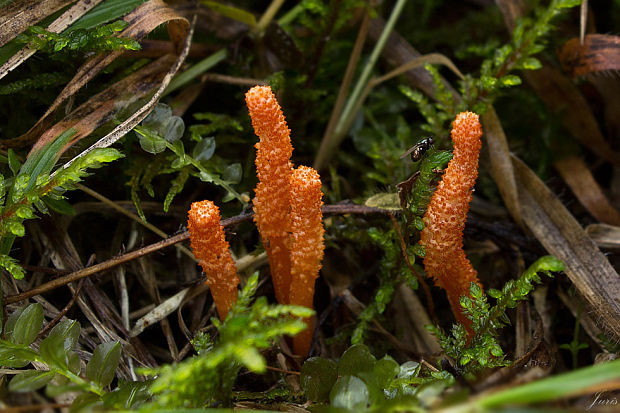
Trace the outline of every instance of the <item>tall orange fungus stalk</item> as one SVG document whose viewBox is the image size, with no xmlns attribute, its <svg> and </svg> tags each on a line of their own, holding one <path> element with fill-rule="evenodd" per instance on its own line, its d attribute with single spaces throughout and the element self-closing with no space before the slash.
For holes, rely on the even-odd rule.
<svg viewBox="0 0 620 413">
<path fill-rule="evenodd" d="M 207 277 L 207 282 L 209 286 L 221 320 L 225 319 L 231 307 L 237 301 L 237 288 L 239 281 L 235 265 L 230 252 L 228 243 L 225 239 L 224 230 L 220 223 L 220 216 L 219 209 L 213 202 L 207 200 L 193 203 L 188 214 L 188 228 L 190 235 L 190 241 L 192 250 Z"/>
<path fill-rule="evenodd" d="M 288 243 L 290 182 L 292 167 L 290 160 L 292 152 L 292 145 L 290 139 L 290 132 L 279 104 L 269 86 L 255 86 L 246 93 L 246 101 L 256 135 L 260 138 L 256 145 L 257 153 L 255 163 L 259 180 L 255 192 L 254 204 L 255 220 L 268 256 L 276 298 L 279 303 L 288 303 L 288 298 L 290 286 L 290 260 Z"/>
<path fill-rule="evenodd" d="M 471 323 L 462 311 L 460 304 L 460 296 L 469 295 L 471 281 L 480 285 L 476 271 L 466 256 L 463 247 L 463 233 L 474 186 L 478 173 L 478 162 L 481 145 L 482 128 L 477 114 L 470 112 L 459 113 L 454 121 L 451 134 L 454 144 L 453 158 L 449 163 L 441 180 L 431 199 L 429 206 L 423 218 L 425 226 L 421 234 L 421 244 L 425 246 L 424 266 L 428 275 L 434 278 L 436 285 L 446 290 L 455 318 L 469 330 Z"/>
<path fill-rule="evenodd" d="M 309 167 L 301 166 L 294 170 L 291 179 L 290 227 L 291 231 L 290 251 L 291 263 L 291 281 L 289 303 L 313 309 L 314 286 L 315 281 L 318 277 L 324 250 L 322 216 L 321 210 L 322 202 L 321 180 L 317 171 Z M 308 327 L 293 338 L 293 349 L 295 354 L 305 357 L 309 352 L 311 344 L 313 329 L 312 319 L 305 320 Z"/>
</svg>

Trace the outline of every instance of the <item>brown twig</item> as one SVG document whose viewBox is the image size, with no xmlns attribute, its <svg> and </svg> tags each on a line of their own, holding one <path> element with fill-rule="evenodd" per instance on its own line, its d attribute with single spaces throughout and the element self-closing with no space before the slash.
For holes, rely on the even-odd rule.
<svg viewBox="0 0 620 413">
<path fill-rule="evenodd" d="M 431 294 L 430 289 L 422 277 L 415 269 L 411 263 L 407 251 L 407 247 L 401 231 L 401 228 L 393 214 L 389 214 L 399 239 L 401 248 L 402 254 L 409 269 L 414 274 L 417 279 L 419 284 L 424 291 L 426 297 L 428 309 L 430 315 L 434 322 L 437 322 L 437 317 L 434 310 L 434 302 Z"/>
<path fill-rule="evenodd" d="M 147 246 L 135 251 L 119 256 L 98 264 L 88 267 L 51 281 L 29 290 L 22 293 L 5 297 L 4 301 L 4 305 L 12 304 L 49 291 L 67 284 L 106 270 L 176 244 L 189 239 L 189 234 L 187 230 L 181 233 L 156 243 Z M 375 214 L 388 214 L 389 211 L 377 208 L 351 204 L 340 204 L 336 205 L 329 205 L 322 207 L 323 215 L 360 214 L 364 215 Z M 253 214 L 249 212 L 222 220 L 222 225 L 225 227 L 235 225 L 251 219 Z"/>
<path fill-rule="evenodd" d="M 79 283 L 76 290 L 71 299 L 66 305 L 53 320 L 52 320 L 38 333 L 38 337 L 42 337 L 63 318 L 69 310 L 72 307 L 79 296 L 83 286 L 85 279 L 81 279 Z"/>
</svg>

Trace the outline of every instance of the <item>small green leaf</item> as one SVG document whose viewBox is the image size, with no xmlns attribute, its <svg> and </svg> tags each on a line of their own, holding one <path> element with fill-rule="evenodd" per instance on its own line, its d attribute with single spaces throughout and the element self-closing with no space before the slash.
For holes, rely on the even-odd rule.
<svg viewBox="0 0 620 413">
<path fill-rule="evenodd" d="M 9 390 L 15 392 L 28 392 L 40 389 L 50 382 L 55 373 L 52 371 L 48 371 L 28 370 L 15 376 L 9 383 Z"/>
<path fill-rule="evenodd" d="M 100 396 L 92 393 L 84 393 L 75 398 L 73 402 L 69 411 L 71 413 L 85 412 L 96 411 L 102 411 L 101 407 L 103 403 Z"/>
<path fill-rule="evenodd" d="M 396 378 L 400 371 L 400 367 L 396 361 L 387 355 L 381 359 L 376 362 L 373 371 L 373 375 L 378 384 L 380 388 L 384 389 L 388 387 L 392 380 Z"/>
<path fill-rule="evenodd" d="M 119 342 L 109 342 L 107 343 L 102 343 L 96 347 L 92 357 L 86 367 L 85 373 L 87 378 L 101 387 L 106 387 L 112 382 L 121 356 L 121 346 Z"/>
<path fill-rule="evenodd" d="M 542 66 L 541 62 L 536 58 L 532 57 L 530 57 L 525 59 L 519 64 L 520 68 L 528 70 L 537 70 L 541 68 Z"/>
<path fill-rule="evenodd" d="M 32 207 L 29 205 L 21 205 L 16 208 L 15 213 L 19 218 L 26 219 L 31 219 L 35 217 L 33 213 Z"/>
<path fill-rule="evenodd" d="M 23 225 L 20 220 L 14 219 L 7 220 L 5 224 L 10 233 L 16 236 L 21 237 L 25 235 L 25 229 Z"/>
<path fill-rule="evenodd" d="M 162 130 L 162 135 L 168 142 L 172 143 L 178 140 L 182 137 L 185 130 L 185 126 L 184 122 L 181 117 L 177 116 L 171 116 L 165 124 Z"/>
<path fill-rule="evenodd" d="M 8 159 L 9 167 L 13 174 L 13 176 L 16 176 L 19 171 L 20 167 L 21 169 L 21 164 L 17 156 L 13 150 L 14 149 L 8 149 Z"/>
<path fill-rule="evenodd" d="M 166 148 L 166 140 L 152 133 L 146 134 L 138 134 L 139 138 L 140 145 L 144 151 L 153 154 L 157 154 L 163 152 Z"/>
<path fill-rule="evenodd" d="M 328 400 L 330 392 L 338 377 L 336 362 L 325 358 L 314 357 L 307 360 L 303 365 L 301 371 L 301 386 L 304 391 L 307 398 L 312 401 L 317 402 L 323 402 Z"/>
<path fill-rule="evenodd" d="M 53 328 L 47 338 L 42 341 L 40 347 L 40 354 L 51 367 L 67 369 L 71 360 L 69 354 L 73 349 L 77 343 L 80 331 L 80 325 L 77 321 L 71 320 L 63 320 Z"/>
<path fill-rule="evenodd" d="M 216 143 L 214 137 L 207 137 L 198 142 L 195 146 L 192 152 L 192 157 L 198 161 L 206 161 L 210 159 L 213 155 L 215 151 L 216 147 Z"/>
<path fill-rule="evenodd" d="M 30 345 L 35 339 L 42 326 L 44 316 L 43 313 L 43 309 L 41 305 L 37 303 L 34 303 L 29 305 L 21 312 L 16 320 L 12 330 L 11 338 L 14 343 L 19 344 Z"/>
<path fill-rule="evenodd" d="M 500 78 L 499 81 L 502 86 L 507 87 L 519 85 L 523 82 L 521 80 L 518 76 L 514 75 L 507 75 Z"/>
<path fill-rule="evenodd" d="M 128 382 L 119 386 L 118 388 L 111 392 L 107 393 L 103 396 L 104 408 L 107 411 L 129 409 L 133 407 L 137 407 L 148 400 L 152 395 L 149 390 L 152 383 L 151 379 L 143 382 Z"/>
<path fill-rule="evenodd" d="M 236 184 L 240 182 L 242 177 L 242 167 L 240 163 L 234 163 L 227 166 L 224 170 L 222 175 L 222 179 L 232 184 Z"/>
<path fill-rule="evenodd" d="M 376 359 L 365 345 L 361 344 L 355 344 L 344 352 L 338 364 L 338 373 L 340 376 L 355 375 L 360 372 L 371 372 L 375 366 Z"/>
<path fill-rule="evenodd" d="M 70 203 L 63 199 L 53 199 L 49 197 L 44 197 L 43 200 L 48 207 L 54 211 L 61 214 L 66 215 L 75 215 L 76 211 Z"/>
<path fill-rule="evenodd" d="M 410 379 L 411 377 L 415 377 L 419 374 L 420 368 L 420 363 L 413 361 L 409 361 L 404 363 L 400 366 L 398 374 L 398 378 L 403 379 Z"/>
<path fill-rule="evenodd" d="M 262 373 L 265 369 L 265 360 L 256 348 L 248 346 L 239 346 L 236 350 L 235 355 L 241 362 L 247 368 L 251 371 L 257 373 Z"/>
<path fill-rule="evenodd" d="M 366 409 L 369 401 L 369 392 L 365 383 L 360 379 L 354 376 L 345 376 L 338 379 L 331 392 L 330 393 L 330 402 L 333 407 L 347 409 L 355 411 Z"/>
</svg>

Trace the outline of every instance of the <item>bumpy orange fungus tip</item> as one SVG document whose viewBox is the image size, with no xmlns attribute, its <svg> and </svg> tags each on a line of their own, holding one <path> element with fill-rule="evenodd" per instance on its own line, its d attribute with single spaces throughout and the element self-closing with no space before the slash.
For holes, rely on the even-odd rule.
<svg viewBox="0 0 620 413">
<path fill-rule="evenodd" d="M 425 227 L 421 234 L 421 242 L 425 247 L 426 254 L 424 260 L 426 273 L 435 280 L 435 284 L 445 289 L 453 311 L 457 320 L 469 329 L 472 322 L 463 315 L 459 297 L 469 294 L 471 281 L 480 285 L 476 272 L 463 251 L 463 233 L 474 186 L 478 173 L 478 161 L 481 143 L 482 130 L 477 113 L 463 112 L 456 116 L 451 134 L 454 144 L 453 158 L 449 163 L 439 184 L 431 199 L 424 218 Z"/>
<path fill-rule="evenodd" d="M 291 281 L 289 298 L 290 304 L 299 305 L 313 309 L 314 286 L 320 270 L 324 252 L 324 231 L 321 212 L 322 200 L 321 181 L 318 172 L 311 167 L 301 166 L 294 170 L 291 179 L 291 240 L 290 244 L 291 268 Z M 313 331 L 312 319 L 306 319 L 307 328 L 293 338 L 293 348 L 295 354 L 305 357 L 309 353 Z"/>
<path fill-rule="evenodd" d="M 290 132 L 279 104 L 269 86 L 255 86 L 246 93 L 246 102 L 255 132 L 260 139 L 256 146 L 257 152 L 255 164 L 259 180 L 255 192 L 254 204 L 255 220 L 268 256 L 276 298 L 281 303 L 288 303 L 288 293 L 290 285 L 290 262 L 288 242 L 289 214 L 290 178 L 292 167 L 290 160 L 293 148 L 290 139 Z"/>
<path fill-rule="evenodd" d="M 234 262 L 229 249 L 229 245 L 225 238 L 224 230 L 220 223 L 220 216 L 219 209 L 213 202 L 206 200 L 193 203 L 188 214 L 188 228 L 190 235 L 190 242 L 192 250 L 207 277 L 207 283 L 210 288 L 220 319 L 224 320 L 232 305 L 236 302 L 239 280 Z"/>
</svg>

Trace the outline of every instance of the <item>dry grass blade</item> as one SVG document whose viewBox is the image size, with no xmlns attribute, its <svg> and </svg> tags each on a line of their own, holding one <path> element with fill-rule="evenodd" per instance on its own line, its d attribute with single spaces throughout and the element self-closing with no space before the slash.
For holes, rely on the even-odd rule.
<svg viewBox="0 0 620 413">
<path fill-rule="evenodd" d="M 407 40 L 394 31 L 389 35 L 386 45 L 382 51 L 382 57 L 391 65 L 396 66 L 400 66 L 421 56 L 419 52 L 409 44 Z M 434 98 L 435 86 L 432 77 L 428 71 L 422 67 L 417 67 L 406 72 L 405 75 L 409 81 L 412 87 L 419 89 L 428 96 Z M 378 17 L 371 20 L 368 33 L 369 37 L 372 41 L 376 41 L 383 30 L 385 23 L 383 19 Z M 457 103 L 462 99 L 457 91 L 446 81 L 444 81 L 444 87 L 453 94 Z"/>
<path fill-rule="evenodd" d="M 103 0 L 82 0 L 72 6 L 67 10 L 51 24 L 47 28 L 48 31 L 55 33 L 60 33 L 85 14 Z M 0 67 L 0 80 L 34 54 L 37 50 L 25 46 Z"/>
<path fill-rule="evenodd" d="M 171 40 L 175 43 L 177 52 L 183 49 L 189 33 L 189 22 L 166 5 L 160 0 L 152 0 L 141 5 L 123 19 L 130 24 L 117 36 L 139 40 L 160 25 L 166 23 Z M 3 141 L 2 145 L 6 147 L 24 146 L 36 139 L 46 130 L 54 114 L 61 104 L 83 87 L 86 83 L 92 79 L 105 67 L 121 55 L 124 51 L 115 51 L 110 53 L 96 55 L 83 64 L 73 78 L 56 98 L 46 112 L 28 132 L 17 138 Z M 39 140 L 33 149 L 44 143 Z"/>
<path fill-rule="evenodd" d="M 191 28 L 186 38 L 182 51 L 163 78 L 155 92 L 148 102 L 119 125 L 113 130 L 70 161 L 62 167 L 66 168 L 77 159 L 94 150 L 92 149 L 109 147 L 130 131 L 148 115 L 159 101 L 173 77 L 179 69 L 187 56 L 190 47 L 196 19 L 194 18 Z"/>
<path fill-rule="evenodd" d="M 506 137 L 495 109 L 489 105 L 486 112 L 482 117 L 484 136 L 489 152 L 490 158 L 492 176 L 498 187 L 502 198 L 513 219 L 523 228 L 523 222 L 521 213 L 513 167 L 510 157 L 510 152 Z"/>
<path fill-rule="evenodd" d="M 597 247 L 562 203 L 536 175 L 519 158 L 513 157 L 513 163 L 518 185 L 522 212 L 524 221 L 536 237 L 547 250 L 565 263 L 566 267 L 565 272 L 596 316 L 601 328 L 616 339 L 620 339 L 620 303 L 617 299 L 620 295 L 620 277 Z"/>
<path fill-rule="evenodd" d="M 583 44 L 581 44 L 578 38 L 571 39 L 565 43 L 559 53 L 559 58 L 564 69 L 568 71 L 573 77 L 577 77 L 599 72 L 612 71 L 620 70 L 620 36 L 600 34 L 590 34 L 586 36 Z"/>
<path fill-rule="evenodd" d="M 77 132 L 63 150 L 69 147 L 81 139 L 87 136 L 100 126 L 114 118 L 117 113 L 137 100 L 149 96 L 153 91 L 153 85 L 157 86 L 162 82 L 171 64 L 175 62 L 175 57 L 171 55 L 166 55 L 120 81 L 113 84 L 107 89 L 96 95 L 70 113 L 61 121 L 50 128 L 41 135 L 35 148 L 53 140 L 64 131 L 73 127 Z"/>
<path fill-rule="evenodd" d="M 620 249 L 620 227 L 606 224 L 589 224 L 585 230 L 587 234 L 600 248 L 613 249 L 615 250 Z"/>
<path fill-rule="evenodd" d="M 0 21 L 0 46 L 4 45 L 19 34 L 45 17 L 55 12 L 65 6 L 73 2 L 73 0 L 17 0 L 7 6 L 3 11 Z"/>
<path fill-rule="evenodd" d="M 592 174 L 583 160 L 577 157 L 569 157 L 555 163 L 554 165 L 566 183 L 579 200 L 582 205 L 586 208 L 591 215 L 601 222 L 612 225 L 620 226 L 620 213 L 613 207 L 592 175 Z"/>
</svg>

